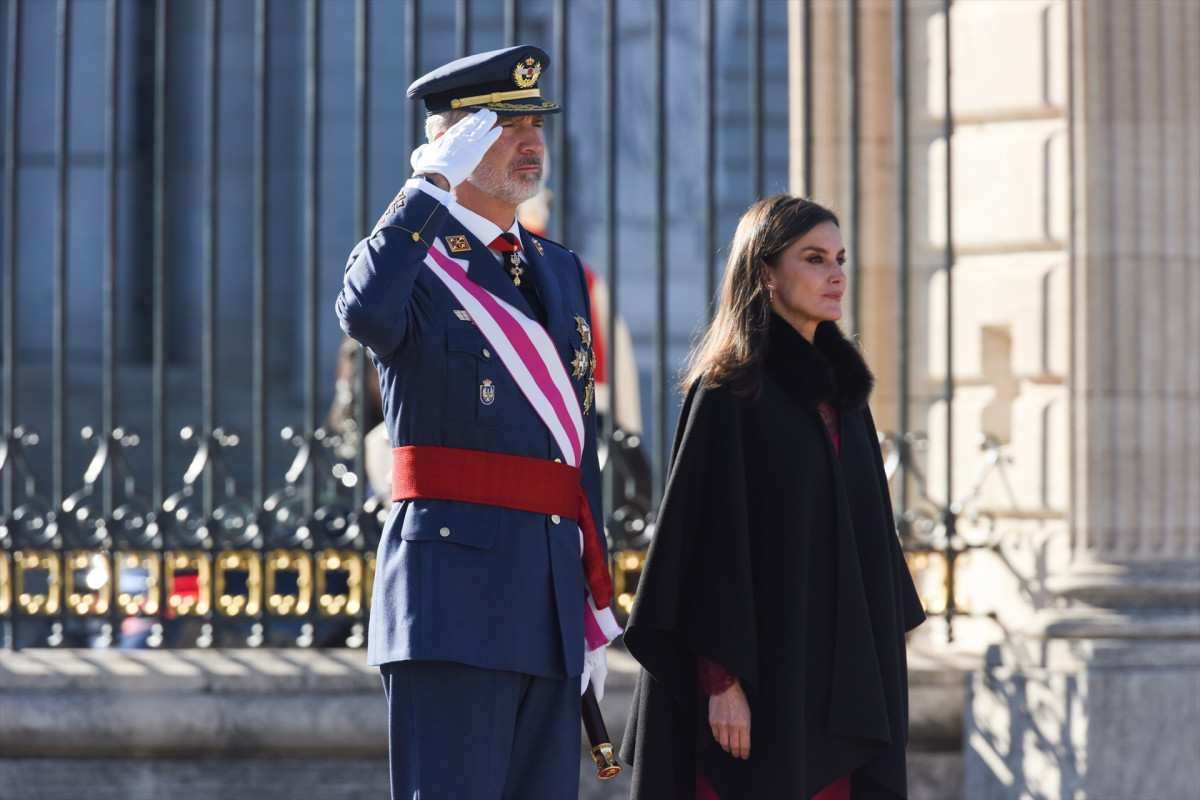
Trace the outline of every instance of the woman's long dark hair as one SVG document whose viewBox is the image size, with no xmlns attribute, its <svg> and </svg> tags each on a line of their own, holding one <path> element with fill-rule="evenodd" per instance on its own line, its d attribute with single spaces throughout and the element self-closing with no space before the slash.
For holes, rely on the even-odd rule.
<svg viewBox="0 0 1200 800">
<path fill-rule="evenodd" d="M 713 386 L 730 385 L 740 394 L 756 395 L 760 384 L 754 368 L 766 354 L 765 341 L 770 321 L 771 309 L 762 278 L 762 264 L 775 267 L 780 255 L 792 244 L 822 222 L 839 223 L 836 214 L 811 200 L 780 194 L 759 201 L 749 208 L 741 217 L 732 241 L 715 317 L 703 337 L 690 354 L 682 383 L 685 391 L 702 379 Z"/>
</svg>

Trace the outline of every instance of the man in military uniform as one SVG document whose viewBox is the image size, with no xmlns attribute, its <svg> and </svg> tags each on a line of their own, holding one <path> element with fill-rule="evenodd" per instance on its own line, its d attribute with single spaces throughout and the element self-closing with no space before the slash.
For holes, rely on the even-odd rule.
<svg viewBox="0 0 1200 800">
<path fill-rule="evenodd" d="M 537 47 L 521 46 L 458 59 L 411 84 L 407 96 L 425 102 L 428 140 L 412 154 L 413 174 L 373 230 L 351 253 L 336 308 L 344 331 L 370 349 L 379 374 L 384 418 L 393 452 L 392 508 L 378 552 L 368 640 L 368 663 L 380 666 L 388 703 L 393 798 L 563 798 L 577 795 L 580 754 L 580 691 L 589 681 L 602 690 L 604 645 L 619 631 L 611 612 L 605 546 L 597 530 L 602 512 L 596 446 L 591 321 L 585 275 L 577 255 L 518 226 L 514 210 L 542 185 L 543 117 L 561 110 L 537 88 L 550 57 Z"/>
</svg>

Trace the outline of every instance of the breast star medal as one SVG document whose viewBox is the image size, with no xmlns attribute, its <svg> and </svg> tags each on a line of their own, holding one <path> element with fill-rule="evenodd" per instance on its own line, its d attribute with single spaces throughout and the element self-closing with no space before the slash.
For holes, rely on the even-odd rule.
<svg viewBox="0 0 1200 800">
<path fill-rule="evenodd" d="M 584 414 L 588 413 L 592 406 L 594 399 L 594 376 L 596 364 L 596 359 L 592 346 L 592 333 L 588 324 L 581 316 L 576 315 L 575 319 L 582 346 L 574 351 L 574 357 L 571 363 L 572 367 L 572 378 L 576 380 L 586 380 L 583 393 L 582 410 Z"/>
</svg>

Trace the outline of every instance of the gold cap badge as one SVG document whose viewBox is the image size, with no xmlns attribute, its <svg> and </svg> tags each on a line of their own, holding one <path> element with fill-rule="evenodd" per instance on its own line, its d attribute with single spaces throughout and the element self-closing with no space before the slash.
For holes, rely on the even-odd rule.
<svg viewBox="0 0 1200 800">
<path fill-rule="evenodd" d="M 513 79 L 516 85 L 522 89 L 531 89 L 536 87 L 541 71 L 541 63 L 530 56 L 516 63 L 513 73 Z"/>
</svg>

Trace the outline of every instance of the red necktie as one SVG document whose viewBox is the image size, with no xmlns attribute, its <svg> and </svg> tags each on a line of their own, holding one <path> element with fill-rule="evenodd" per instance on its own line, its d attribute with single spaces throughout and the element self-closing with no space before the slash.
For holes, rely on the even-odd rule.
<svg viewBox="0 0 1200 800">
<path fill-rule="evenodd" d="M 504 232 L 489 244 L 489 248 L 502 253 L 507 270 L 516 286 L 520 287 L 524 269 L 519 254 L 521 248 L 519 240 L 511 232 Z"/>
<path fill-rule="evenodd" d="M 513 282 L 533 312 L 536 319 L 544 325 L 546 321 L 546 314 L 544 306 L 537 292 L 532 279 L 522 282 L 522 278 L 526 272 L 526 266 L 518 254 L 521 248 L 520 240 L 511 233 L 503 233 L 489 244 L 490 248 L 501 253 L 504 260 L 505 267 Z"/>
</svg>

